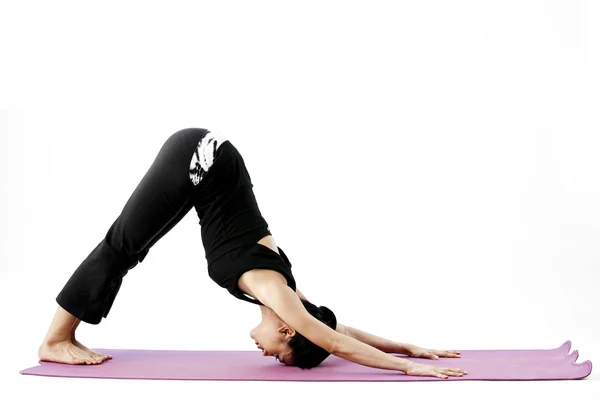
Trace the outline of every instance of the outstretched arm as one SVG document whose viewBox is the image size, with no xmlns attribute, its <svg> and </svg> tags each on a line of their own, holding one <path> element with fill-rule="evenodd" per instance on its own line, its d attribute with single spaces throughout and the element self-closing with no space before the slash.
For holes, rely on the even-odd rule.
<svg viewBox="0 0 600 400">
<path fill-rule="evenodd" d="M 300 298 L 305 298 L 300 291 L 293 292 L 289 287 L 274 280 L 265 280 L 260 281 L 246 282 L 261 303 L 270 308 L 284 321 L 310 341 L 332 354 L 356 363 L 371 367 L 385 369 L 402 371 L 407 372 L 413 362 L 384 353 L 349 336 L 344 335 L 326 325 L 309 314 L 301 303 Z"/>
<path fill-rule="evenodd" d="M 336 329 L 337 332 L 355 339 L 386 353 L 409 354 L 407 351 L 409 344 L 399 343 L 373 335 L 355 328 L 343 325 L 338 322 Z M 300 299 L 308 300 L 307 298 L 296 287 L 296 293 Z"/>
<path fill-rule="evenodd" d="M 456 358 L 460 358 L 460 351 L 450 351 L 429 349 L 425 349 L 415 345 L 397 342 L 380 337 L 355 328 L 337 323 L 336 331 L 342 334 L 353 338 L 386 353 L 403 354 L 413 357 L 421 358 L 436 359 L 440 357 Z M 307 299 L 299 290 L 296 290 L 297 295 L 303 299 Z"/>
<path fill-rule="evenodd" d="M 363 331 L 349 326 L 345 326 L 339 323 L 337 325 L 336 331 L 353 338 L 378 349 L 379 350 L 388 353 L 405 354 L 409 356 L 411 344 L 395 342 Z"/>
<path fill-rule="evenodd" d="M 332 329 L 308 313 L 300 300 L 299 295 L 286 285 L 275 279 L 265 278 L 272 271 L 266 271 L 263 278 L 257 276 L 251 282 L 245 282 L 261 303 L 270 308 L 286 323 L 313 343 L 330 353 L 346 360 L 370 367 L 383 369 L 403 371 L 409 375 L 430 376 L 445 378 L 450 375 L 455 376 L 462 376 L 465 372 L 458 368 L 449 368 L 419 364 L 385 353 L 350 336 L 344 335 Z"/>
<path fill-rule="evenodd" d="M 338 323 L 338 327 L 337 329 L 339 332 L 354 338 L 362 342 L 370 345 L 384 352 L 389 353 L 405 354 L 411 357 L 419 358 L 436 359 L 440 357 L 451 358 L 460 358 L 460 351 L 448 350 L 441 350 L 422 348 L 412 344 L 395 342 L 390 340 L 379 337 L 352 327 L 344 326 Z"/>
</svg>

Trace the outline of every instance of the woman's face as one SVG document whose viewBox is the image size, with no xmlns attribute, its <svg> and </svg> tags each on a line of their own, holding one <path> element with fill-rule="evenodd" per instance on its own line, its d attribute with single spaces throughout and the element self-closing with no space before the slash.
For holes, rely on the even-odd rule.
<svg viewBox="0 0 600 400">
<path fill-rule="evenodd" d="M 291 337 L 295 334 L 294 330 L 280 321 L 268 320 L 263 319 L 261 323 L 251 330 L 250 335 L 259 349 L 261 349 L 264 356 L 270 356 L 275 357 L 278 361 L 287 365 L 292 365 L 292 351 L 287 343 Z"/>
</svg>

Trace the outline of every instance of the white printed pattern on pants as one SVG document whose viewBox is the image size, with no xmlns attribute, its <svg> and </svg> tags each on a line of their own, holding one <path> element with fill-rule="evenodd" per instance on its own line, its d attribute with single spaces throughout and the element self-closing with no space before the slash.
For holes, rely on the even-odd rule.
<svg viewBox="0 0 600 400">
<path fill-rule="evenodd" d="M 222 134 L 215 132 L 209 130 L 203 138 L 199 142 L 195 150 L 190 163 L 189 172 L 189 178 L 195 186 L 198 185 L 214 161 L 216 152 L 222 143 L 227 140 Z"/>
</svg>

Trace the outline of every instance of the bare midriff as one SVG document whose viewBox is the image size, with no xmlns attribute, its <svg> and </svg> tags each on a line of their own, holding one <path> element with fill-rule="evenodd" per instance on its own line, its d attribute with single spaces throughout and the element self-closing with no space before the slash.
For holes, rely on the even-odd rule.
<svg viewBox="0 0 600 400">
<path fill-rule="evenodd" d="M 272 235 L 267 235 L 260 239 L 257 243 L 258 243 L 265 246 L 269 248 L 278 254 L 279 254 L 277 246 L 274 240 Z"/>
</svg>

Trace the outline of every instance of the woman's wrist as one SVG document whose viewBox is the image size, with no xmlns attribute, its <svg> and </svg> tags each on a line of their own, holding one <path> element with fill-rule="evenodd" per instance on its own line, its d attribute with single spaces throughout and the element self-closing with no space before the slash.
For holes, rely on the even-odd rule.
<svg viewBox="0 0 600 400">
<path fill-rule="evenodd" d="M 416 364 L 413 361 L 398 357 L 394 357 L 397 363 L 397 368 L 395 369 L 406 373 L 408 370 L 409 366 Z"/>
</svg>

